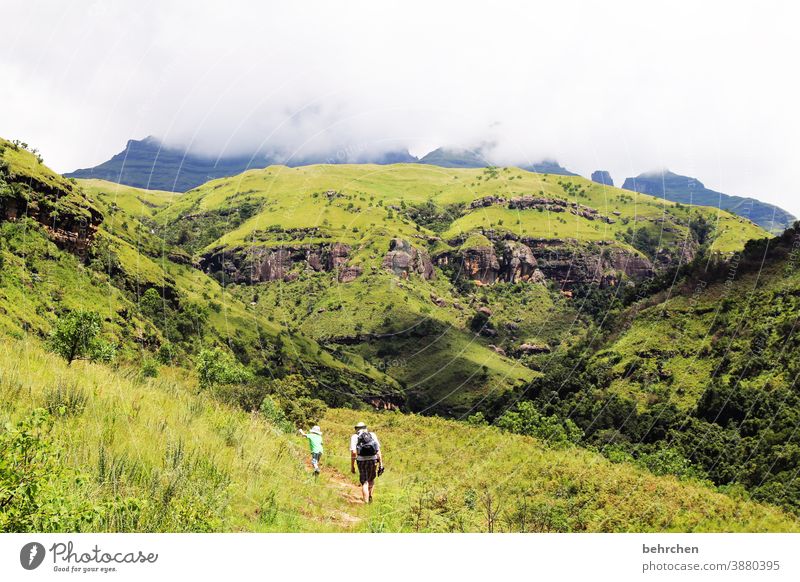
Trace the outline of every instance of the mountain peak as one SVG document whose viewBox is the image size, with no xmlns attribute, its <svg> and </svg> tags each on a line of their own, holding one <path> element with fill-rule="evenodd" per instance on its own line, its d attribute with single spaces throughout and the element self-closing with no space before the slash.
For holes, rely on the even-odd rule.
<svg viewBox="0 0 800 582">
<path fill-rule="evenodd" d="M 697 178 L 677 174 L 665 168 L 641 173 L 637 176 L 627 178 L 621 188 L 655 196 L 675 202 L 714 207 L 729 211 L 750 220 L 770 232 L 779 233 L 792 225 L 795 219 L 793 215 L 779 207 L 750 198 L 729 195 L 709 189 Z"/>
</svg>

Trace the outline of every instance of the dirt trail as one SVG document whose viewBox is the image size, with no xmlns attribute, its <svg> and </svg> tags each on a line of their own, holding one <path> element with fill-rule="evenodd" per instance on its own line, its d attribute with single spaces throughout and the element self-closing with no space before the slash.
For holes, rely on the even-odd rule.
<svg viewBox="0 0 800 582">
<path fill-rule="evenodd" d="M 351 505 L 363 505 L 360 488 L 351 479 L 332 467 L 323 465 L 321 472 L 321 476 L 324 480 L 322 484 L 334 489 L 341 498 Z M 360 522 L 362 518 L 343 511 L 333 509 L 332 512 L 334 520 L 349 524 L 354 525 Z M 305 463 L 306 468 L 309 472 L 313 471 L 312 465 L 306 456 Z"/>
</svg>

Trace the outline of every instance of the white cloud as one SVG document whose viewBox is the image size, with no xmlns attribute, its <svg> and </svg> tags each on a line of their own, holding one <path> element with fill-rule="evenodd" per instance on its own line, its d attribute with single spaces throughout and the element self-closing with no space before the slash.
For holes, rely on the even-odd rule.
<svg viewBox="0 0 800 582">
<path fill-rule="evenodd" d="M 0 136 L 24 139 L 40 148 L 49 164 L 61 171 L 93 165 L 119 151 L 126 140 L 152 134 L 209 154 L 251 153 L 255 148 L 314 151 L 408 148 L 417 153 L 440 144 L 470 146 L 489 141 L 496 143 L 495 155 L 503 161 L 520 163 L 548 156 L 585 175 L 598 168 L 609 169 L 616 181 L 659 166 L 699 177 L 708 187 L 774 202 L 800 215 L 795 173 L 798 160 L 798 84 L 794 70 L 800 42 L 792 27 L 797 20 L 791 3 L 605 2 L 490 3 L 466 2 L 64 2 L 17 3 L 3 8 L 4 48 L 0 58 Z"/>
</svg>

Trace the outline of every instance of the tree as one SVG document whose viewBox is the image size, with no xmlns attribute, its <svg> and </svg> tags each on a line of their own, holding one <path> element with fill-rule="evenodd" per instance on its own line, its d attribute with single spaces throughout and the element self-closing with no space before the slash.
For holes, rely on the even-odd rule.
<svg viewBox="0 0 800 582">
<path fill-rule="evenodd" d="M 196 362 L 196 368 L 200 388 L 207 388 L 217 385 L 243 384 L 251 379 L 251 373 L 228 354 L 217 348 L 202 350 L 198 355 Z"/>
<path fill-rule="evenodd" d="M 548 416 L 542 415 L 531 401 L 522 401 L 512 410 L 508 411 L 496 420 L 496 425 L 500 428 L 507 431 L 530 436 L 544 440 L 551 444 L 560 444 L 577 443 L 583 436 L 581 429 L 570 419 L 561 419 L 556 415 Z"/>
<path fill-rule="evenodd" d="M 66 359 L 69 366 L 76 359 L 85 358 L 95 360 L 107 361 L 113 358 L 113 347 L 100 339 L 101 323 L 100 315 L 94 312 L 82 310 L 76 310 L 67 313 L 59 319 L 53 332 L 50 337 L 50 346 L 53 351 Z"/>
</svg>

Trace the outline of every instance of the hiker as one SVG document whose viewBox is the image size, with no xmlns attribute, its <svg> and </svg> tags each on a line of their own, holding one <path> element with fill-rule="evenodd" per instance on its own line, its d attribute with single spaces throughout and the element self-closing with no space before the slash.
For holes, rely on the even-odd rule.
<svg viewBox="0 0 800 582">
<path fill-rule="evenodd" d="M 357 464 L 364 503 L 372 503 L 375 478 L 383 472 L 382 456 L 378 439 L 374 432 L 368 431 L 365 423 L 360 422 L 354 426 L 355 431 L 350 440 L 351 462 L 351 472 L 355 474 L 355 468 Z"/>
<path fill-rule="evenodd" d="M 323 440 L 321 430 L 319 426 L 315 425 L 311 429 L 307 434 L 302 429 L 298 430 L 301 435 L 308 439 L 311 456 L 311 462 L 314 469 L 314 475 L 315 477 L 319 475 L 320 471 L 319 461 L 323 453 Z"/>
</svg>

